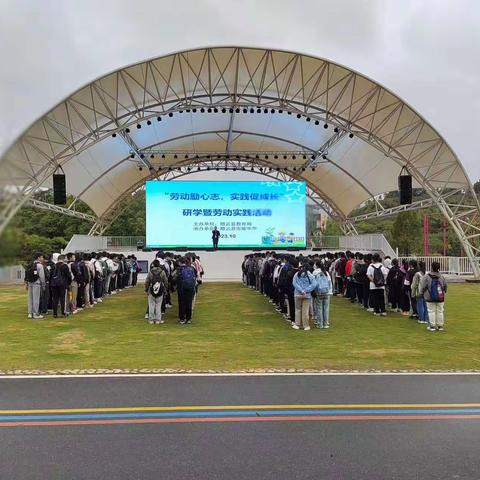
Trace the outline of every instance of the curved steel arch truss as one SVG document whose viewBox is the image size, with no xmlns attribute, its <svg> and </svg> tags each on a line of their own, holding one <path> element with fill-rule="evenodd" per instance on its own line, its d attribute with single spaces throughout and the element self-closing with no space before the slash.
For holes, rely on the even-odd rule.
<svg viewBox="0 0 480 480">
<path fill-rule="evenodd" d="M 283 111 L 316 122 L 325 122 L 336 129 L 337 138 L 331 140 L 341 142 L 347 134 L 355 136 L 396 164 L 400 168 L 405 167 L 447 218 L 471 261 L 476 275 L 480 277 L 480 267 L 475 257 L 480 254 L 480 227 L 478 223 L 480 207 L 469 180 L 459 160 L 439 133 L 405 102 L 380 85 L 354 71 L 326 60 L 284 51 L 235 47 L 217 47 L 181 52 L 123 68 L 98 79 L 74 93 L 29 127 L 0 160 L 0 233 L 18 210 L 50 177 L 61 166 L 74 164 L 79 155 L 115 135 L 133 152 L 135 162 L 148 168 L 152 166 L 128 132 L 137 124 L 183 111 L 225 109 L 230 115 L 225 154 L 231 152 L 234 115 L 244 109 L 254 109 Z M 459 192 L 453 204 L 450 194 L 453 189 Z M 344 219 L 351 212 L 338 209 Z M 329 204 L 339 203 L 339 199 L 330 199 Z"/>
</svg>

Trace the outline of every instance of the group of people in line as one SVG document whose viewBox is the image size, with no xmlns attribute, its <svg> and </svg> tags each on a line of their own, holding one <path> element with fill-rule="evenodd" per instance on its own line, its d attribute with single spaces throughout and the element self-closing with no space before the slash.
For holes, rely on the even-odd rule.
<svg viewBox="0 0 480 480">
<path fill-rule="evenodd" d="M 41 319 L 51 311 L 54 318 L 58 317 L 60 306 L 60 314 L 64 317 L 75 314 L 86 308 L 91 308 L 101 302 L 107 296 L 116 294 L 126 288 L 134 287 L 137 283 L 138 274 L 141 270 L 135 255 L 110 254 L 106 252 L 94 252 L 92 253 L 75 253 L 45 255 L 41 253 L 36 253 L 32 261 L 25 269 L 25 282 L 28 293 L 28 319 Z"/>
<path fill-rule="evenodd" d="M 330 298 L 338 294 L 377 316 L 387 316 L 387 308 L 426 325 L 428 331 L 444 331 L 444 304 L 447 285 L 445 278 L 440 272 L 439 262 L 433 262 L 430 271 L 426 271 L 425 264 L 421 261 L 392 259 L 388 256 L 383 259 L 378 253 L 368 254 L 347 251 L 304 256 L 269 252 L 246 255 L 242 263 L 243 282 L 247 286 L 270 298 L 270 302 L 275 304 L 277 312 L 281 313 L 294 329 L 310 330 L 310 318 L 318 329 L 326 329 L 330 327 Z"/>
<path fill-rule="evenodd" d="M 191 324 L 194 305 L 204 273 L 204 269 L 200 261 L 200 257 L 194 253 L 188 253 L 184 256 L 171 254 L 173 253 L 159 251 L 156 255 L 155 261 L 151 262 L 149 271 L 145 281 L 144 289 L 148 297 L 148 305 L 145 317 L 150 324 L 165 324 L 164 316 L 166 309 L 171 307 L 171 295 L 176 289 L 178 298 L 178 322 L 182 325 Z"/>
<path fill-rule="evenodd" d="M 137 285 L 138 275 L 142 270 L 135 255 L 111 254 L 104 252 L 74 253 L 46 255 L 36 252 L 32 261 L 25 269 L 25 283 L 28 294 L 28 318 L 37 320 L 42 319 L 51 312 L 53 317 L 74 315 L 86 308 L 91 308 L 102 302 L 105 297 L 116 294 L 124 290 Z M 191 323 L 193 306 L 204 272 L 199 256 L 189 252 L 185 256 L 175 255 L 171 253 L 158 252 L 155 259 L 151 264 L 145 283 L 145 290 L 148 300 L 148 305 L 145 317 L 151 324 L 165 323 L 161 315 L 171 306 L 171 293 L 176 290 L 178 294 L 179 320 L 181 324 Z"/>
</svg>

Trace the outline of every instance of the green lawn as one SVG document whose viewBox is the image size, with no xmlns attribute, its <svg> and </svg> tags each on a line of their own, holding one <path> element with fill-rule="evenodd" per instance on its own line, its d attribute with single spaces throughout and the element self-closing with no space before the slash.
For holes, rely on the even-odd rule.
<svg viewBox="0 0 480 480">
<path fill-rule="evenodd" d="M 145 296 L 141 288 L 131 289 L 108 299 L 102 304 L 68 319 L 32 321 L 26 319 L 26 291 L 19 287 L 1 287 L 0 292 L 0 370 L 27 369 L 53 370 L 94 368 L 220 370 L 232 371 L 259 368 L 364 370 L 371 369 L 480 370 L 480 326 L 479 303 L 480 285 L 452 285 L 447 296 L 446 313 L 446 333 L 428 333 L 424 326 L 397 314 L 391 314 L 386 318 L 375 317 L 340 298 L 333 298 L 330 330 L 294 331 L 274 310 L 264 297 L 238 284 L 204 284 L 196 306 L 193 325 L 181 326 L 176 323 L 176 308 L 169 310 L 166 325 L 151 326 L 142 318 L 145 311 Z"/>
</svg>

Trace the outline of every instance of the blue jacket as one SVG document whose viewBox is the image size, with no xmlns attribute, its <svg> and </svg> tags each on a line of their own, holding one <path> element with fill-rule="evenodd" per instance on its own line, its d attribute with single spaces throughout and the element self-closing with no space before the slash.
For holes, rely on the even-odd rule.
<svg viewBox="0 0 480 480">
<path fill-rule="evenodd" d="M 317 285 L 316 281 L 314 277 L 310 272 L 306 272 L 306 274 L 302 272 L 297 272 L 293 279 L 293 284 L 295 292 L 294 293 L 295 296 L 301 296 L 305 292 L 307 298 L 311 298 L 311 292 L 316 289 Z"/>
</svg>

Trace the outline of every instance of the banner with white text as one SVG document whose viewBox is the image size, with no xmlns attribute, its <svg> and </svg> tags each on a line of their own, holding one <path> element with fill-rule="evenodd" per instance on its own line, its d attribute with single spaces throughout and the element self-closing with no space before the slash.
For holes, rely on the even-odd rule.
<svg viewBox="0 0 480 480">
<path fill-rule="evenodd" d="M 227 181 L 147 181 L 146 186 L 146 242 L 148 248 L 173 248 L 177 247 L 200 248 L 208 248 L 212 246 L 212 230 L 216 227 L 220 231 L 219 248 L 286 248 L 291 247 L 306 248 L 306 182 L 285 182 Z"/>
</svg>

